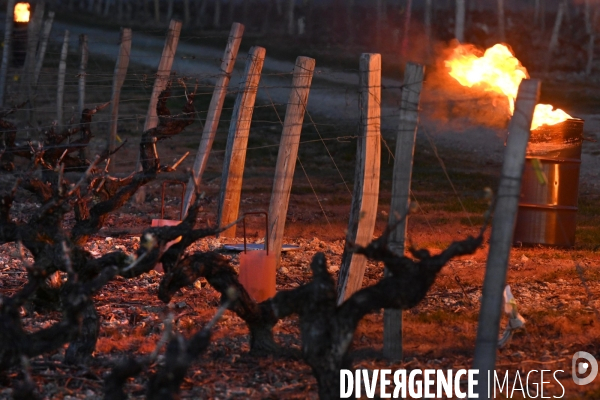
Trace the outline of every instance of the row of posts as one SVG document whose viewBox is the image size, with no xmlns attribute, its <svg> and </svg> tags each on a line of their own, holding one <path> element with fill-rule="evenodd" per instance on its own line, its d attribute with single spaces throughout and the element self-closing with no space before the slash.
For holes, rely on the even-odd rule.
<svg viewBox="0 0 600 400">
<path fill-rule="evenodd" d="M 493 369 L 502 297 L 519 193 L 521 177 L 533 111 L 539 95 L 539 81 L 525 80 L 520 87 L 514 116 L 509 127 L 509 136 L 493 226 L 481 309 L 474 365 L 482 370 Z M 357 146 L 355 179 L 347 237 L 349 241 L 363 246 L 373 239 L 379 195 L 381 138 L 381 55 L 366 53 L 360 57 L 359 74 L 360 131 Z M 287 212 L 305 112 L 316 60 L 306 57 L 298 57 L 295 64 L 280 144 L 269 211 L 269 245 L 279 263 Z M 243 172 L 252 116 L 266 52 L 264 48 L 256 46 L 250 49 L 235 103 L 228 135 L 219 204 L 218 219 L 222 227 L 238 219 Z M 413 160 L 419 114 L 419 99 L 424 77 L 424 66 L 408 63 L 405 69 L 399 123 L 397 131 L 389 223 L 394 224 L 397 218 L 408 214 Z M 200 184 L 214 140 L 227 90 L 244 30 L 243 24 L 234 23 L 230 32 L 204 126 L 190 181 L 184 199 L 184 216 L 193 200 L 194 187 Z M 31 36 L 35 44 L 28 46 L 25 66 L 29 100 L 37 83 L 54 16 L 50 11 L 42 27 L 44 3 L 40 1 L 32 19 Z M 181 31 L 181 22 L 173 20 L 170 24 L 150 100 L 144 130 L 153 129 L 158 123 L 156 108 L 159 94 L 165 89 L 169 79 Z M 131 28 L 122 28 L 118 58 L 115 65 L 111 101 L 111 123 L 107 142 L 109 150 L 114 150 L 117 130 L 119 100 L 129 63 L 132 35 Z M 338 283 L 338 303 L 343 302 L 360 289 L 366 266 L 365 257 L 344 250 Z M 402 315 L 400 310 L 384 310 L 384 356 L 393 359 L 402 359 Z M 62 123 L 62 99 L 69 35 L 66 30 L 60 57 L 57 96 L 57 120 Z M 80 38 L 79 99 L 78 109 L 81 113 L 85 103 L 85 71 L 88 59 L 87 38 L 83 34 Z M 388 245 L 397 255 L 404 255 L 406 224 L 405 218 L 393 231 Z M 10 47 L 10 32 L 7 28 L 0 72 L 0 96 L 4 97 Z M 6 27 L 11 26 L 14 0 L 9 0 Z M 226 237 L 235 237 L 235 226 L 221 234 Z"/>
</svg>

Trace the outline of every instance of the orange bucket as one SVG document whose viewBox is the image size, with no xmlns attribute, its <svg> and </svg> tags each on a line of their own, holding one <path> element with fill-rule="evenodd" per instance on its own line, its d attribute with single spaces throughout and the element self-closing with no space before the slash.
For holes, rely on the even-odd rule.
<svg viewBox="0 0 600 400">
<path fill-rule="evenodd" d="M 276 262 L 274 254 L 269 254 L 268 243 L 268 214 L 265 212 L 253 212 L 244 214 L 243 224 L 244 238 L 244 252 L 240 254 L 239 261 L 239 281 L 253 299 L 257 302 L 262 302 L 274 296 L 276 292 Z M 247 215 L 264 215 L 266 223 L 265 250 L 252 250 L 248 252 L 246 246 L 246 238 L 245 219 Z"/>
</svg>

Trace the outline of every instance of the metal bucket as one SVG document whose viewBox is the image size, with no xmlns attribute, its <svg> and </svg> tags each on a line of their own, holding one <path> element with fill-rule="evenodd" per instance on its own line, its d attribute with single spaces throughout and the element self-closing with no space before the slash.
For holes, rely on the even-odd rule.
<svg viewBox="0 0 600 400">
<path fill-rule="evenodd" d="M 525 167 L 522 181 L 518 213 L 513 240 L 515 244 L 540 244 L 556 246 L 572 247 L 575 243 L 577 205 L 584 121 L 580 119 L 571 119 L 551 126 L 545 125 L 532 131 L 527 150 Z"/>
</svg>

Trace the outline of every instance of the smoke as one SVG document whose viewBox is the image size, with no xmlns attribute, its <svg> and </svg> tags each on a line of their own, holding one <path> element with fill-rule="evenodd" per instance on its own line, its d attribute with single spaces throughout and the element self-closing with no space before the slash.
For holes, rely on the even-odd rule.
<svg viewBox="0 0 600 400">
<path fill-rule="evenodd" d="M 435 57 L 433 63 L 428 70 L 421 101 L 424 116 L 429 120 L 437 122 L 444 125 L 445 130 L 462 131 L 477 126 L 498 129 L 506 129 L 510 117 L 509 102 L 506 96 L 485 90 L 484 86 L 478 86 L 470 88 L 463 86 L 449 75 L 449 71 L 444 62 L 458 45 L 458 41 L 452 41 L 449 45 L 438 43 L 434 50 Z M 473 46 L 473 52 L 483 54 L 483 51 Z"/>
</svg>

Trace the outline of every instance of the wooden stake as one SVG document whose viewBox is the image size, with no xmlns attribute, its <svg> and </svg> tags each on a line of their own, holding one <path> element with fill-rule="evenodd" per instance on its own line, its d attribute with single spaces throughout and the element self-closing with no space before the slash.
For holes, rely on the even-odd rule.
<svg viewBox="0 0 600 400">
<path fill-rule="evenodd" d="M 105 17 L 109 15 L 111 2 L 109 1 L 108 0 L 105 4 L 104 10 L 103 12 L 103 16 L 105 16 Z"/>
<path fill-rule="evenodd" d="M 173 15 L 174 0 L 168 0 L 167 16 L 167 20 L 171 20 L 171 19 Z"/>
<path fill-rule="evenodd" d="M 27 28 L 27 47 L 22 76 L 21 87 L 21 93 L 23 97 L 29 100 L 29 104 L 27 108 L 25 108 L 26 120 L 31 126 L 37 125 L 32 119 L 35 106 L 33 99 L 33 88 L 32 81 L 34 77 L 35 62 L 37 49 L 39 40 L 39 36 L 45 10 L 45 1 L 39 1 L 36 6 L 30 18 Z M 27 137 L 29 137 L 29 130 L 27 133 Z"/>
<path fill-rule="evenodd" d="M 426 0 L 425 5 L 425 13 L 424 18 L 425 32 L 427 40 L 427 54 L 429 58 L 431 56 L 432 44 L 432 18 L 433 4 L 433 0 Z"/>
<path fill-rule="evenodd" d="M 96 15 L 101 15 L 102 10 L 102 6 L 103 2 L 102 0 L 97 0 L 96 6 L 94 10 Z M 107 1 L 111 1 L 109 0 L 104 0 Z"/>
<path fill-rule="evenodd" d="M 196 0 L 197 4 L 199 2 L 201 3 L 196 5 L 196 14 L 195 25 L 200 27 L 202 28 L 205 26 L 206 22 L 206 11 L 208 3 L 208 0 Z"/>
<path fill-rule="evenodd" d="M 541 32 L 542 36 L 545 32 L 546 26 L 546 0 L 540 0 L 541 2 L 540 10 L 541 28 Z"/>
<path fill-rule="evenodd" d="M 79 47 L 81 59 L 80 60 L 79 74 L 78 85 L 78 112 L 80 117 L 85 107 L 85 94 L 86 76 L 86 72 L 89 54 L 88 51 L 88 42 L 87 35 L 81 34 L 79 37 Z"/>
<path fill-rule="evenodd" d="M 498 14 L 498 28 L 499 40 L 502 42 L 506 42 L 505 21 L 504 4 L 504 0 L 497 0 Z"/>
<path fill-rule="evenodd" d="M 50 11 L 45 21 L 42 30 L 39 47 L 36 58 L 33 81 L 33 86 L 37 89 L 38 82 L 46 52 L 48 42 L 53 23 L 54 18 L 55 14 L 53 11 Z"/>
<path fill-rule="evenodd" d="M 376 0 L 375 4 L 376 10 L 376 22 L 377 26 L 376 35 L 376 43 L 377 47 L 381 47 L 382 37 L 382 32 L 385 27 L 387 27 L 387 5 L 385 0 Z"/>
<path fill-rule="evenodd" d="M 520 85 L 516 102 L 514 114 L 509 125 L 509 134 L 507 142 L 501 176 L 493 219 L 489 250 L 483 287 L 483 295 L 480 310 L 473 368 L 479 370 L 479 384 L 476 389 L 480 398 L 487 398 L 487 377 L 489 371 L 495 371 L 495 364 L 502 304 L 508 264 L 519 201 L 521 182 L 533 113 L 539 98 L 540 84 L 538 80 L 523 80 Z"/>
<path fill-rule="evenodd" d="M 315 66 L 315 60 L 307 57 L 298 57 L 295 64 L 292 83 L 292 89 L 288 101 L 275 172 L 275 177 L 269 209 L 269 249 L 275 256 L 278 269 L 279 265 L 286 218 L 300 140 L 305 111 Z"/>
<path fill-rule="evenodd" d="M 154 0 L 154 10 L 155 22 L 158 24 L 160 24 L 160 4 L 159 0 Z"/>
<path fill-rule="evenodd" d="M 79 72 L 78 87 L 78 117 L 81 118 L 82 113 L 85 107 L 85 98 L 86 76 L 86 72 L 88 60 L 88 44 L 87 35 L 81 34 L 79 37 L 79 43 L 80 55 L 81 55 Z M 80 148 L 79 153 L 79 157 L 82 159 L 86 159 L 86 152 L 87 146 L 85 146 Z M 81 139 L 84 139 L 84 132 L 81 132 Z"/>
<path fill-rule="evenodd" d="M 123 19 L 123 5 L 124 7 L 123 1 L 125 0 L 116 0 L 117 12 L 117 19 L 118 21 L 122 21 Z M 107 4 L 109 4 L 111 0 L 107 0 Z M 169 20 L 169 17 L 166 19 Z"/>
<path fill-rule="evenodd" d="M 64 90 L 66 70 L 66 64 L 68 52 L 69 40 L 69 31 L 65 30 L 62 48 L 60 57 L 58 74 L 57 93 L 57 105 L 56 103 L 57 111 L 56 118 L 59 127 L 62 127 L 63 121 Z"/>
<path fill-rule="evenodd" d="M 424 75 L 424 66 L 412 63 L 406 63 L 400 110 L 400 120 L 397 135 L 390 210 L 388 224 L 396 223 L 398 217 L 407 215 L 409 209 L 412 172 L 414 152 L 419 115 L 419 104 Z M 401 360 L 403 356 L 402 319 L 402 311 L 395 309 L 385 309 L 384 314 L 384 339 L 383 356 L 392 360 Z M 400 256 L 404 255 L 407 224 L 407 217 L 399 224 L 390 236 L 389 247 L 393 252 Z M 386 268 L 385 275 L 389 274 Z"/>
<path fill-rule="evenodd" d="M 408 52 L 409 38 L 410 26 L 411 20 L 411 16 L 412 0 L 407 0 L 406 5 L 405 12 L 404 10 L 405 15 L 404 22 L 404 29 L 402 41 L 402 54 L 405 58 Z"/>
<path fill-rule="evenodd" d="M 183 1 L 184 11 L 184 23 L 187 28 L 188 26 L 189 28 L 191 19 L 190 12 L 190 5 L 189 1 L 191 0 L 185 0 Z"/>
<path fill-rule="evenodd" d="M 239 85 L 239 89 L 233 111 L 226 149 L 223 169 L 221 190 L 218 204 L 219 208 L 218 215 L 219 226 L 225 226 L 238 219 L 239 208 L 247 146 L 255 101 L 266 51 L 263 47 L 252 47 L 249 52 L 243 78 Z M 236 231 L 236 225 L 219 234 L 224 237 L 235 237 Z"/>
<path fill-rule="evenodd" d="M 42 24 L 45 8 L 45 1 L 39 1 L 36 6 L 28 24 L 27 41 L 28 41 L 23 71 L 23 85 L 26 95 L 30 97 L 31 82 L 34 73 L 36 53 L 38 45 L 40 31 Z"/>
<path fill-rule="evenodd" d="M 0 106 L 4 106 L 5 102 L 6 86 L 8 67 L 12 46 L 13 21 L 15 0 L 7 0 L 7 8 L 5 20 L 4 43 L 2 55 L 2 60 L 0 66 Z"/>
<path fill-rule="evenodd" d="M 221 11 L 221 4 L 222 0 L 215 0 L 215 6 L 213 20 L 213 26 L 216 30 L 220 27 Z"/>
<path fill-rule="evenodd" d="M 372 240 L 376 220 L 380 178 L 380 153 L 381 149 L 380 136 L 381 72 L 381 54 L 370 54 L 366 53 L 361 55 L 360 62 L 360 94 L 361 128 L 358 139 L 357 148 L 355 180 L 346 241 L 365 246 Z M 338 304 L 342 303 L 361 287 L 366 265 L 366 258 L 362 255 L 357 254 L 344 250 L 338 281 Z"/>
<path fill-rule="evenodd" d="M 586 32 L 588 35 L 587 60 L 585 72 L 588 76 L 592 73 L 594 59 L 595 41 L 595 23 L 597 19 L 599 9 L 595 7 L 592 13 L 592 7 L 591 0 L 585 0 L 585 14 Z"/>
<path fill-rule="evenodd" d="M 190 205 L 194 202 L 195 187 L 200 185 L 202 176 L 207 164 L 209 155 L 213 144 L 227 90 L 243 34 L 244 30 L 244 25 L 238 23 L 234 23 L 231 28 L 224 55 L 222 59 L 221 68 L 221 74 L 217 80 L 209 106 L 198 151 L 195 157 L 193 169 L 193 179 L 189 180 L 185 194 L 183 214 L 186 215 Z"/>
<path fill-rule="evenodd" d="M 348 44 L 354 43 L 354 36 L 356 29 L 354 23 L 354 0 L 345 0 L 346 8 L 346 40 Z"/>
<path fill-rule="evenodd" d="M 554 53 L 558 44 L 560 29 L 562 23 L 562 19 L 565 13 L 567 5 L 565 0 L 562 0 L 559 6 L 554 25 L 548 50 L 546 57 L 546 61 L 544 67 L 544 71 L 548 72 L 551 62 L 553 53 Z"/>
<path fill-rule="evenodd" d="M 166 89 L 168 82 L 170 78 L 171 70 L 177 48 L 182 25 L 181 21 L 171 20 L 160 61 L 157 69 L 157 73 L 152 92 L 145 122 L 143 129 L 144 132 L 150 129 L 155 128 L 158 124 L 158 119 L 156 107 L 160 93 Z M 134 196 L 135 203 L 139 204 L 143 203 L 145 196 L 145 187 L 140 187 Z M 142 167 L 138 155 L 138 160 L 136 170 L 140 171 Z"/>
<path fill-rule="evenodd" d="M 146 118 L 143 130 L 146 131 L 155 127 L 158 125 L 158 120 L 156 107 L 160 93 L 166 88 L 169 80 L 174 59 L 181 31 L 182 23 L 176 20 L 171 20 L 168 31 L 160 61 L 157 70 L 156 78 L 151 96 Z"/>
<path fill-rule="evenodd" d="M 464 33 L 465 29 L 466 5 L 464 0 L 456 0 L 455 28 L 455 37 L 460 43 L 464 43 L 465 39 Z"/>
<path fill-rule="evenodd" d="M 132 32 L 130 28 L 122 28 L 120 42 L 119 54 L 115 65 L 111 99 L 111 123 L 109 133 L 107 149 L 111 152 L 116 148 L 116 141 L 118 125 L 119 110 L 119 106 L 121 90 L 125 80 L 129 62 L 130 56 L 132 37 Z M 113 172 L 115 168 L 115 160 L 113 157 L 109 165 L 109 171 Z"/>
</svg>

